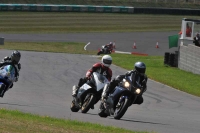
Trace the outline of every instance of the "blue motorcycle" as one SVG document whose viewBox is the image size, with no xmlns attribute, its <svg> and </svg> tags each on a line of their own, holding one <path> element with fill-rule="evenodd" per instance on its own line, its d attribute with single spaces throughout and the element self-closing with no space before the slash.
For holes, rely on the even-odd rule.
<svg viewBox="0 0 200 133">
<path fill-rule="evenodd" d="M 0 68 L 0 97 L 3 97 L 5 92 L 10 88 L 12 88 L 13 84 L 14 81 L 15 83 L 16 79 L 15 74 L 15 70 L 13 66 L 11 65 L 7 65 Z"/>
<path fill-rule="evenodd" d="M 113 116 L 115 120 L 116 119 L 119 119 L 124 115 L 130 105 L 131 106 L 136 101 L 137 97 L 142 95 L 145 90 L 143 88 L 140 84 L 140 80 L 139 75 L 137 78 L 133 78 L 133 74 L 129 75 L 131 76 L 125 76 L 121 82 L 115 88 L 111 94 L 110 93 L 108 97 L 104 102 L 103 100 L 100 104 L 98 115 L 101 117 Z"/>
</svg>

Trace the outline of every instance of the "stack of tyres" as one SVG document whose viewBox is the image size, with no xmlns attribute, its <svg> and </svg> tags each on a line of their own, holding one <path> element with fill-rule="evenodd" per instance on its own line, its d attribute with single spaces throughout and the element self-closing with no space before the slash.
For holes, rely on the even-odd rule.
<svg viewBox="0 0 200 133">
<path fill-rule="evenodd" d="M 170 53 L 169 56 L 168 65 L 172 67 L 174 67 L 174 63 L 175 55 L 174 53 Z"/>
<path fill-rule="evenodd" d="M 171 53 L 165 52 L 164 61 L 165 66 L 166 65 L 170 65 L 168 64 L 169 58 L 169 54 Z"/>
<path fill-rule="evenodd" d="M 178 51 L 175 51 L 174 63 L 174 67 L 178 67 Z"/>
</svg>

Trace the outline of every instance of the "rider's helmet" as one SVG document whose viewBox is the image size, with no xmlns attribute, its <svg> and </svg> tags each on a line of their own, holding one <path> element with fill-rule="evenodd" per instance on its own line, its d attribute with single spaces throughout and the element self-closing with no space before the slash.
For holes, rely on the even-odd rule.
<svg viewBox="0 0 200 133">
<path fill-rule="evenodd" d="M 107 67 L 111 67 L 110 66 L 112 63 L 112 57 L 109 55 L 104 55 L 102 58 L 102 62 L 103 66 Z"/>
<path fill-rule="evenodd" d="M 19 51 L 15 50 L 16 51 L 13 51 L 10 57 L 12 62 L 15 64 L 18 64 L 20 60 L 21 56 L 21 53 Z"/>
<path fill-rule="evenodd" d="M 142 62 L 136 62 L 134 65 L 135 70 L 141 74 L 145 74 L 146 69 L 146 65 Z"/>
<path fill-rule="evenodd" d="M 113 45 L 113 42 L 108 43 L 111 45 Z"/>
</svg>

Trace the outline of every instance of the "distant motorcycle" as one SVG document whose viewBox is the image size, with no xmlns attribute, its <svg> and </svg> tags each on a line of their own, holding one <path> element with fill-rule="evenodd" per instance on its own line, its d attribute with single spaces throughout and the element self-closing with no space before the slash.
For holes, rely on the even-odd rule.
<svg viewBox="0 0 200 133">
<path fill-rule="evenodd" d="M 15 74 L 15 70 L 11 68 L 13 68 L 13 66 L 11 65 L 7 65 L 5 66 L 0 68 L 0 97 L 3 97 L 5 92 L 14 85 L 13 84 L 13 83 L 16 79 Z"/>
<path fill-rule="evenodd" d="M 103 75 L 96 72 L 93 72 L 91 79 L 89 80 L 79 88 L 78 92 L 76 97 L 73 97 L 73 100 L 70 107 L 72 112 L 78 112 L 81 108 L 81 112 L 83 113 L 87 113 L 91 107 L 92 109 L 96 103 L 101 99 L 101 95 L 105 84 L 109 82 L 107 78 Z M 72 89 L 72 91 L 76 91 L 77 89 L 75 84 Z"/>
<path fill-rule="evenodd" d="M 113 47 L 111 47 L 111 48 L 105 45 L 103 45 L 99 52 L 98 51 L 97 55 L 104 54 L 111 54 L 113 50 Z"/>
<path fill-rule="evenodd" d="M 108 97 L 106 101 L 103 101 L 100 103 L 98 115 L 101 117 L 113 116 L 115 120 L 116 119 L 119 119 L 124 115 L 128 108 L 130 106 L 134 103 L 137 97 L 143 94 L 144 90 L 140 84 L 139 83 L 140 78 L 139 78 L 135 80 L 137 81 L 132 81 L 133 77 L 132 78 L 133 74 L 129 76 L 127 76 L 120 82 L 118 86 L 116 86 L 114 90 Z M 135 86 L 133 85 L 134 83 L 135 82 Z"/>
</svg>

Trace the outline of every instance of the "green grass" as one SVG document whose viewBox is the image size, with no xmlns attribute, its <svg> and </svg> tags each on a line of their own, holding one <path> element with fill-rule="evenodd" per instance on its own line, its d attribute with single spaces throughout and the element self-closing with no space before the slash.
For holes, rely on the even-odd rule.
<svg viewBox="0 0 200 133">
<path fill-rule="evenodd" d="M 194 74 L 193 73 L 184 71 L 174 67 L 170 67 L 166 65 L 164 65 L 164 57 L 158 56 L 142 56 L 126 55 L 112 54 L 113 59 L 113 63 L 119 66 L 129 70 L 133 69 L 134 62 L 139 61 L 141 61 L 145 63 L 147 67 L 147 69 L 146 73 L 148 77 L 149 78 L 162 83 L 170 86 L 177 89 L 191 94 L 196 96 L 200 96 L 200 87 L 199 89 L 200 84 L 199 79 L 200 79 L 200 75 Z"/>
<path fill-rule="evenodd" d="M 138 32 L 145 31 L 143 32 L 150 31 L 175 31 L 179 32 L 181 27 L 181 21 L 183 17 L 190 18 L 197 18 L 194 16 L 185 16 L 179 15 L 181 16 L 167 15 L 148 15 L 144 14 L 140 15 L 136 14 L 117 14 L 105 13 L 107 14 L 99 13 L 73 13 L 43 12 L 0 12 L 0 32 L 3 33 L 61 33 L 84 32 Z"/>
<path fill-rule="evenodd" d="M 71 42 L 33 42 L 5 42 L 5 45 L 0 45 L 0 48 L 3 49 L 14 49 L 28 51 L 52 52 L 66 53 L 70 53 L 75 54 L 73 53 L 80 54 L 96 54 L 97 52 L 97 50 L 91 51 L 85 51 L 84 49 L 85 43 Z"/>
<path fill-rule="evenodd" d="M 110 126 L 103 126 L 99 124 L 93 124 L 86 122 L 81 122 L 73 120 L 68 120 L 52 118 L 47 116 L 40 116 L 26 113 L 22 113 L 18 111 L 13 110 L 13 111 L 10 110 L 0 109 L 0 132 L 5 133 L 112 133 L 110 132 L 119 133 L 148 133 L 146 132 L 136 132 Z"/>
</svg>

